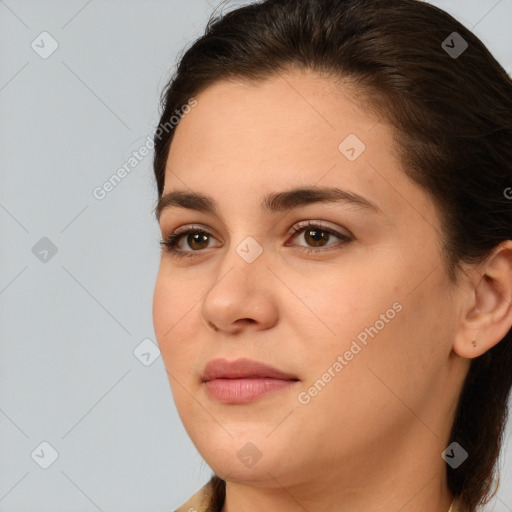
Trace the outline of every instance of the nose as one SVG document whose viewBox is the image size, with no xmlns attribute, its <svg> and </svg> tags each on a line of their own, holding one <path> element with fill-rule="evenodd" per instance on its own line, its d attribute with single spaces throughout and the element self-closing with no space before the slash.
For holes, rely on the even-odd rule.
<svg viewBox="0 0 512 512">
<path fill-rule="evenodd" d="M 256 260 L 249 263 L 236 252 L 235 247 L 230 247 L 218 267 L 214 281 L 203 298 L 201 306 L 201 314 L 207 326 L 217 332 L 235 334 L 248 329 L 256 331 L 268 329 L 277 323 L 278 312 L 273 284 L 278 285 L 274 274 L 268 269 L 264 251 Z"/>
</svg>

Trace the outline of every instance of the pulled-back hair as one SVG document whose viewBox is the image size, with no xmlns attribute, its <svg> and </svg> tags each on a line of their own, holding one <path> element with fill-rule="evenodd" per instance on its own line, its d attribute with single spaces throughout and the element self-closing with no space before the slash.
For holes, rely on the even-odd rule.
<svg viewBox="0 0 512 512">
<path fill-rule="evenodd" d="M 193 97 L 215 82 L 228 79 L 262 81 L 288 69 L 313 70 L 349 85 L 363 105 L 393 126 L 397 151 L 405 173 L 431 195 L 442 216 L 442 239 L 446 266 L 450 279 L 455 283 L 461 262 L 478 263 L 484 261 L 498 244 L 512 237 L 512 80 L 480 40 L 445 11 L 418 0 L 266 0 L 211 17 L 204 35 L 195 41 L 179 58 L 177 68 L 162 94 L 162 113 L 155 137 L 154 170 L 159 198 L 163 193 L 166 162 L 174 131 L 167 129 L 171 117 Z M 473 512 L 495 494 L 499 477 L 494 485 L 508 412 L 508 398 L 512 384 L 512 329 L 497 345 L 472 361 L 460 395 L 450 436 L 468 452 L 469 458 L 455 470 L 447 466 L 448 486 L 462 512 Z M 465 41 L 468 47 L 459 55 Z"/>
</svg>

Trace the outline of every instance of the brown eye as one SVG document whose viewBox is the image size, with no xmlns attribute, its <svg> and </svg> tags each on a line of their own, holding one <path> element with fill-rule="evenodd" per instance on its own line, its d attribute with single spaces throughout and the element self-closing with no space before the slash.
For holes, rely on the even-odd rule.
<svg viewBox="0 0 512 512">
<path fill-rule="evenodd" d="M 186 242 L 191 249 L 198 250 L 205 249 L 208 245 L 209 235 L 204 233 L 190 233 L 186 238 Z"/>
<path fill-rule="evenodd" d="M 210 241 L 215 238 L 202 228 L 193 226 L 186 229 L 179 229 L 167 236 L 159 243 L 165 248 L 168 253 L 178 257 L 185 256 L 194 256 L 201 253 L 203 250 L 208 248 Z"/>
<path fill-rule="evenodd" d="M 325 252 L 328 250 L 339 248 L 340 245 L 345 245 L 353 240 L 352 236 L 340 233 L 330 228 L 324 227 L 321 225 L 312 221 L 308 221 L 307 223 L 297 226 L 292 229 L 294 240 L 302 241 L 306 244 L 298 244 L 301 248 L 307 252 Z M 332 237 L 336 238 L 340 241 L 337 243 L 329 243 Z"/>
<path fill-rule="evenodd" d="M 324 242 L 327 242 L 332 233 L 324 230 L 312 229 L 307 229 L 304 233 L 307 243 L 315 247 L 320 247 L 325 245 Z"/>
</svg>

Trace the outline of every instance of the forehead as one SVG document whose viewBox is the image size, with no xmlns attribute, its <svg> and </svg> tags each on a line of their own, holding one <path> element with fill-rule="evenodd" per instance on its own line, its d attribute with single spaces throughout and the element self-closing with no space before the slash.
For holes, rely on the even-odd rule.
<svg viewBox="0 0 512 512">
<path fill-rule="evenodd" d="M 433 207 L 427 196 L 402 170 L 397 154 L 393 130 L 386 122 L 363 108 L 355 97 L 354 90 L 313 72 L 288 72 L 278 74 L 262 82 L 236 81 L 219 81 L 196 96 L 197 106 L 182 118 L 176 129 L 168 157 L 164 191 L 188 189 L 217 197 L 220 203 L 229 202 L 233 209 L 243 208 L 250 200 L 258 207 L 262 198 L 269 193 L 299 186 L 335 186 L 369 197 L 388 214 L 417 205 L 417 209 Z"/>
<path fill-rule="evenodd" d="M 222 155 L 222 151 L 228 151 L 230 155 L 242 158 L 248 148 L 252 148 L 251 162 L 258 151 L 262 160 L 271 153 L 273 157 L 284 155 L 289 159 L 295 154 L 302 157 L 316 148 L 338 156 L 338 142 L 351 133 L 362 138 L 379 120 L 362 109 L 344 87 L 337 86 L 334 81 L 312 72 L 280 72 L 264 81 L 253 82 L 245 81 L 222 81 L 215 83 L 200 93 L 196 98 L 198 103 L 191 114 L 182 119 L 175 133 L 175 146 L 179 144 L 178 140 L 193 133 L 196 138 L 194 149 L 212 156 Z M 324 139 L 324 144 L 317 145 Z"/>
</svg>

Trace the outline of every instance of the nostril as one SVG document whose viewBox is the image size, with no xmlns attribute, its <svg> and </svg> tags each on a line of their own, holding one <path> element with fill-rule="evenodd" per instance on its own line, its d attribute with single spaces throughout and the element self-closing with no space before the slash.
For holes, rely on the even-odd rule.
<svg viewBox="0 0 512 512">
<path fill-rule="evenodd" d="M 219 330 L 211 321 L 208 321 L 207 323 L 209 327 L 210 327 L 216 332 L 220 331 Z"/>
</svg>

